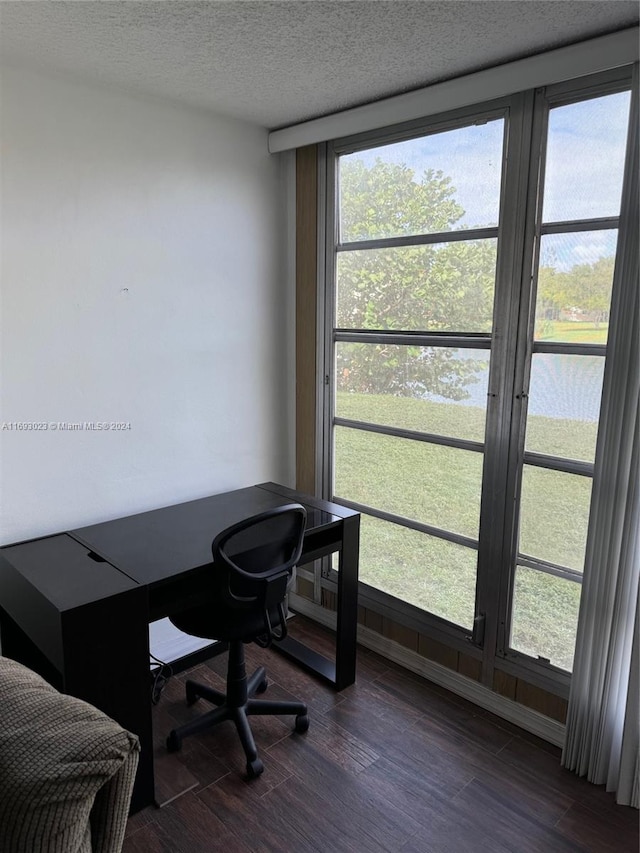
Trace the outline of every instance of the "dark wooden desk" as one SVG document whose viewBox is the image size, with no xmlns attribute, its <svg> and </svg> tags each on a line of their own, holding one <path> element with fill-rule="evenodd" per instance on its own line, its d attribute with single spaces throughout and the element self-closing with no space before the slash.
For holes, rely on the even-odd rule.
<svg viewBox="0 0 640 853">
<path fill-rule="evenodd" d="M 273 483 L 259 485 L 146 512 L 0 548 L 0 635 L 3 653 L 39 671 L 58 688 L 94 704 L 140 737 L 142 750 L 131 811 L 136 811 L 154 801 L 153 755 L 150 706 L 148 623 L 177 611 L 198 600 L 202 582 L 211 564 L 211 542 L 218 532 L 247 516 L 293 501 L 307 507 L 308 521 L 301 564 L 339 551 L 336 661 L 330 661 L 289 637 L 278 645 L 280 650 L 340 690 L 355 681 L 359 531 L 359 514 L 345 507 L 320 500 Z"/>
</svg>

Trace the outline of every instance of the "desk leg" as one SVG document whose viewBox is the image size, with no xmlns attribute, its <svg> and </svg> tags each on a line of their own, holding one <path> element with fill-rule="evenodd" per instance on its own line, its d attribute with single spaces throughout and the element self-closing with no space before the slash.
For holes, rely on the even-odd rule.
<svg viewBox="0 0 640 853">
<path fill-rule="evenodd" d="M 153 752 L 150 693 L 148 623 L 148 604 L 146 588 L 141 587 L 62 613 L 62 638 L 64 659 L 63 690 L 94 705 L 140 738 L 141 752 L 131 804 L 132 813 L 152 803 L 154 799 Z"/>
<path fill-rule="evenodd" d="M 336 671 L 335 684 L 337 691 L 355 683 L 356 669 L 357 620 L 358 610 L 358 572 L 360 515 L 344 518 L 343 525 L 343 542 L 340 554 L 337 603 L 336 662 Z"/>
<path fill-rule="evenodd" d="M 273 647 L 312 673 L 326 680 L 339 691 L 355 682 L 356 672 L 356 657 L 358 601 L 359 526 L 361 517 L 357 515 L 343 519 L 342 540 L 338 577 L 337 604 L 337 618 L 335 663 L 309 648 L 288 635 L 284 640 L 275 642 Z"/>
</svg>

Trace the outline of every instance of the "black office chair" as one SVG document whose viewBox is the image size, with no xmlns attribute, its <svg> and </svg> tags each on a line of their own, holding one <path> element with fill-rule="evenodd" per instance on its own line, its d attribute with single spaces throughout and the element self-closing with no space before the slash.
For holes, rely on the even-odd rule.
<svg viewBox="0 0 640 853">
<path fill-rule="evenodd" d="M 298 701 L 267 701 L 253 698 L 254 694 L 264 692 L 268 686 L 265 670 L 261 665 L 248 679 L 245 667 L 244 643 L 254 642 L 263 647 L 269 646 L 274 639 L 283 639 L 287 632 L 284 601 L 296 565 L 301 555 L 307 510 L 299 504 L 290 504 L 272 509 L 237 523 L 219 534 L 212 543 L 213 562 L 210 593 L 202 605 L 170 617 L 174 625 L 187 634 L 229 642 L 229 651 L 226 694 L 190 680 L 186 681 L 186 698 L 190 705 L 201 696 L 217 706 L 214 710 L 171 731 L 166 745 L 170 752 L 179 750 L 183 738 L 231 719 L 235 723 L 247 760 L 247 773 L 250 778 L 257 777 L 263 771 L 247 716 L 264 714 L 295 714 L 295 732 L 306 732 L 309 724 L 306 705 Z"/>
</svg>

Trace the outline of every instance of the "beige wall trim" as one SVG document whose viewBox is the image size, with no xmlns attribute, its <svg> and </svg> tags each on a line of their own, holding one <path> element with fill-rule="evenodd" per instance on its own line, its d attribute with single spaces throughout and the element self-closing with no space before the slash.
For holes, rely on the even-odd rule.
<svg viewBox="0 0 640 853">
<path fill-rule="evenodd" d="M 499 694 L 489 689 L 476 681 L 429 660 L 359 624 L 358 629 L 358 643 L 386 658 L 460 696 L 488 711 L 559 747 L 564 745 L 565 726 L 561 723 Z M 290 604 L 294 610 L 330 628 L 336 628 L 336 614 L 298 596 L 290 595 Z"/>
<path fill-rule="evenodd" d="M 296 488 L 314 495 L 316 482 L 316 406 L 317 394 L 316 379 L 317 373 L 316 362 L 317 246 L 317 146 L 309 146 L 296 151 Z"/>
</svg>

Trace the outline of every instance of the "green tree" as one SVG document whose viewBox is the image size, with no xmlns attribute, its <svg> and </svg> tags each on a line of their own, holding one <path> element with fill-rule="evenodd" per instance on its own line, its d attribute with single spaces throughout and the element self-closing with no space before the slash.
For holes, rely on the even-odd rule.
<svg viewBox="0 0 640 853">
<path fill-rule="evenodd" d="M 574 306 L 580 309 L 589 320 L 598 323 L 607 320 L 610 303 L 615 258 L 610 256 L 600 258 L 592 264 L 581 264 L 573 266 L 569 272 L 563 274 L 563 289 L 565 301 L 565 308 L 569 309 Z"/>
<path fill-rule="evenodd" d="M 464 210 L 454 199 L 455 190 L 451 185 L 450 178 L 444 176 L 441 171 L 426 170 L 421 180 L 416 181 L 414 170 L 405 165 L 387 162 L 378 157 L 372 166 L 367 166 L 362 160 L 345 158 L 341 161 L 340 178 L 341 207 L 340 212 L 341 235 L 344 242 L 385 237 L 403 236 L 450 230 L 451 226 L 464 215 Z"/>
<path fill-rule="evenodd" d="M 558 270 L 551 259 L 547 259 L 547 264 L 539 268 L 538 277 L 536 319 L 536 337 L 544 337 L 553 331 L 553 322 L 579 312 L 575 317 L 597 324 L 608 320 L 615 257 L 611 256 L 604 256 L 592 263 L 577 264 L 567 271 Z"/>
<path fill-rule="evenodd" d="M 419 246 L 348 250 L 339 253 L 337 269 L 337 325 L 341 328 L 389 331 L 420 331 L 487 332 L 491 329 L 495 267 L 495 246 L 493 240 L 453 242 Z M 376 160 L 370 167 L 358 159 L 344 158 L 340 173 L 340 230 L 342 243 L 450 231 L 464 214 L 449 178 L 439 171 L 427 170 L 419 180 L 409 166 Z M 465 388 L 476 379 L 478 360 L 464 359 L 448 347 L 429 348 L 352 343 L 338 347 L 338 390 L 420 397 L 427 391 L 453 400 L 469 396 Z"/>
</svg>

